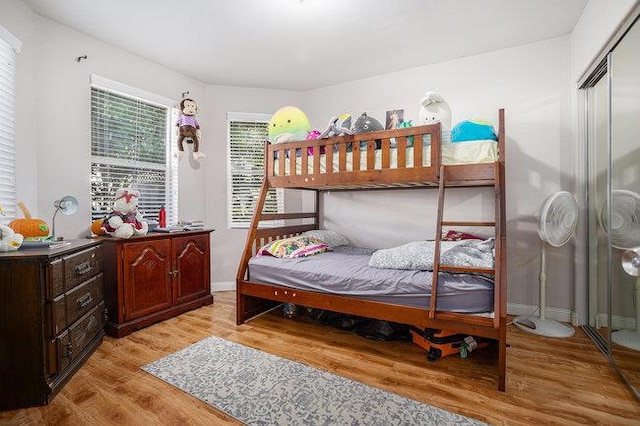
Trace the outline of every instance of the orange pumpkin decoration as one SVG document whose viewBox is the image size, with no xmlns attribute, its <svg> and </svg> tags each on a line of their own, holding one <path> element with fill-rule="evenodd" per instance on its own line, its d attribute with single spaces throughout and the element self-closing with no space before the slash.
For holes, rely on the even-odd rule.
<svg viewBox="0 0 640 426">
<path fill-rule="evenodd" d="M 96 235 L 103 235 L 106 233 L 104 229 L 102 227 L 104 221 L 101 219 L 97 219 L 92 222 L 92 223 L 90 228 L 92 233 Z"/>
<path fill-rule="evenodd" d="M 9 227 L 13 229 L 17 233 L 21 234 L 25 237 L 32 237 L 49 236 L 49 227 L 47 223 L 40 219 L 32 217 L 29 211 L 23 203 L 19 201 L 18 206 L 23 211 L 24 218 L 16 219 L 9 223 Z"/>
</svg>

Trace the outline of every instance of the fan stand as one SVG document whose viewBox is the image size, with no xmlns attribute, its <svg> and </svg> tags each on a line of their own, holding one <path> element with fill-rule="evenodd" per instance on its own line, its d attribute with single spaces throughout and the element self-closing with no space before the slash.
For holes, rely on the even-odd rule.
<svg viewBox="0 0 640 426">
<path fill-rule="evenodd" d="M 520 329 L 530 333 L 550 337 L 565 338 L 573 336 L 575 331 L 572 327 L 561 323 L 555 320 L 545 318 L 546 304 L 546 243 L 543 242 L 541 252 L 541 270 L 539 278 L 540 284 L 539 313 L 539 317 L 529 316 L 521 316 L 514 319 L 514 324 Z"/>
<path fill-rule="evenodd" d="M 625 347 L 635 350 L 640 351 L 640 277 L 636 279 L 634 288 L 635 290 L 636 323 L 636 330 L 623 329 L 616 331 L 611 332 L 611 338 L 613 342 Z"/>
</svg>

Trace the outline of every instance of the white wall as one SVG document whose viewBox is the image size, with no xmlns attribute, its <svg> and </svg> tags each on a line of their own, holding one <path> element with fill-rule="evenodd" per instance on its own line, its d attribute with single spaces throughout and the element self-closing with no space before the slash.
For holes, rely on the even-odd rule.
<svg viewBox="0 0 640 426">
<path fill-rule="evenodd" d="M 282 106 L 299 104 L 300 93 L 291 91 L 256 89 L 219 86 L 208 86 L 206 93 L 206 111 L 202 114 L 201 125 L 203 129 L 203 138 L 202 149 L 209 156 L 201 163 L 205 171 L 206 196 L 205 203 L 207 207 L 205 215 L 205 222 L 214 228 L 212 251 L 212 279 L 215 289 L 235 289 L 235 276 L 244 246 L 247 233 L 246 229 L 227 229 L 227 112 L 263 113 L 271 115 Z"/>
<path fill-rule="evenodd" d="M 420 98 L 431 89 L 443 95 L 452 109 L 453 123 L 470 118 L 486 118 L 497 124 L 497 110 L 504 106 L 506 118 L 508 274 L 509 300 L 512 304 L 537 305 L 539 262 L 539 242 L 536 231 L 535 215 L 540 205 L 549 194 L 560 189 L 571 189 L 575 147 L 569 126 L 569 37 L 562 37 L 542 42 L 412 69 L 307 92 L 304 99 L 304 110 L 315 127 L 324 127 L 332 115 L 348 112 L 355 116 L 364 111 L 384 123 L 385 110 L 405 108 L 405 119 L 416 119 Z M 437 190 L 424 190 L 352 192 L 333 192 L 324 197 L 325 225 L 345 232 L 355 244 L 376 247 L 387 247 L 422 238 L 433 238 Z M 572 286 L 571 247 L 549 253 L 549 306 L 569 309 L 573 302 Z M 458 196 L 452 191 L 447 192 L 449 218 L 453 220 L 477 220 L 474 210 L 480 211 L 480 219 L 493 217 L 493 198 L 489 190 L 476 197 L 471 190 L 460 190 Z"/>
<path fill-rule="evenodd" d="M 638 0 L 589 0 L 582 13 L 571 35 L 571 72 L 572 82 L 576 82 L 589 67 L 601 52 L 629 12 L 638 4 Z"/>
</svg>

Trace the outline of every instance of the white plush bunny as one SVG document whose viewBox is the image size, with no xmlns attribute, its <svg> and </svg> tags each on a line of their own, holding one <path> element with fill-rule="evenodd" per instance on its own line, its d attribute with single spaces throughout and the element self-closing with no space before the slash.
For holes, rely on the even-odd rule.
<svg viewBox="0 0 640 426">
<path fill-rule="evenodd" d="M 435 92 L 427 92 L 427 95 L 421 99 L 420 103 L 419 120 L 419 124 L 432 124 L 440 120 L 442 132 L 450 132 L 451 128 L 451 110 L 449 106 L 442 96 Z"/>
</svg>

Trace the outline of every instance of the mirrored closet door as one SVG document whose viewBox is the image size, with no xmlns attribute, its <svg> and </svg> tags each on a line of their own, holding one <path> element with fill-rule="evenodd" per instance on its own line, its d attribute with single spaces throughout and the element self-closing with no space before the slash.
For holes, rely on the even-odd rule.
<svg viewBox="0 0 640 426">
<path fill-rule="evenodd" d="M 640 44 L 640 25 L 637 21 L 624 34 L 583 87 L 585 91 L 588 155 L 588 181 L 587 185 L 588 217 L 589 324 L 586 329 L 636 395 L 640 398 L 640 131 L 640 56 L 637 51 Z"/>
</svg>

